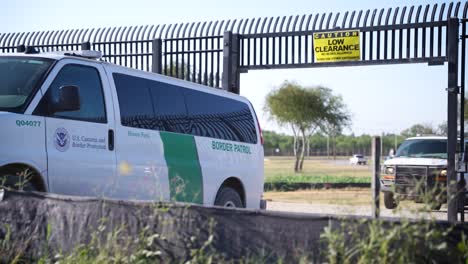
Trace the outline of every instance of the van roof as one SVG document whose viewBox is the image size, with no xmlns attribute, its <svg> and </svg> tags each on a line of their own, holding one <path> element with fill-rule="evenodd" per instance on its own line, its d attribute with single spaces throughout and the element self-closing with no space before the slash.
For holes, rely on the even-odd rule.
<svg viewBox="0 0 468 264">
<path fill-rule="evenodd" d="M 60 60 L 66 58 L 71 58 L 89 61 L 98 62 L 103 62 L 98 60 L 93 59 L 89 59 L 84 57 L 68 55 L 65 55 L 65 52 L 44 52 L 42 53 L 31 54 L 21 53 L 14 53 L 0 54 L 0 56 L 11 57 L 29 57 L 44 58 L 49 59 Z M 70 51 L 70 53 L 72 52 L 74 51 Z"/>
<path fill-rule="evenodd" d="M 187 81 L 177 78 L 147 71 L 144 71 L 119 65 L 109 62 L 103 60 L 91 59 L 83 57 L 77 56 L 68 55 L 63 52 L 44 52 L 32 54 L 16 53 L 0 54 L 0 58 L 2 56 L 16 57 L 43 58 L 56 60 L 69 59 L 80 60 L 102 64 L 109 65 L 110 67 L 114 67 L 123 69 L 146 75 L 149 77 L 157 75 L 164 81 L 171 82 L 169 83 L 182 85 L 187 88 L 204 91 L 215 94 L 250 103 L 250 102 L 246 97 L 236 94 L 228 92 L 224 90 L 214 88 L 193 82 Z M 74 51 L 68 51 L 71 53 Z"/>
</svg>

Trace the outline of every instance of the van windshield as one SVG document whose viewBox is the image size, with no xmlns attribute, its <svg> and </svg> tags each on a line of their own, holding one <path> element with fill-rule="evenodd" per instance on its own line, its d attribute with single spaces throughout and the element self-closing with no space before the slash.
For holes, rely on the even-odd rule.
<svg viewBox="0 0 468 264">
<path fill-rule="evenodd" d="M 47 59 L 20 57 L 0 57 L 0 111 L 7 111 L 20 113 L 24 111 L 29 101 L 33 94 L 37 89 L 40 82 L 49 68 L 52 64 L 54 60 Z"/>
<path fill-rule="evenodd" d="M 404 141 L 398 149 L 396 153 L 396 157 L 405 157 L 428 158 L 432 158 L 447 159 L 447 140 L 443 139 L 416 139 Z"/>
</svg>

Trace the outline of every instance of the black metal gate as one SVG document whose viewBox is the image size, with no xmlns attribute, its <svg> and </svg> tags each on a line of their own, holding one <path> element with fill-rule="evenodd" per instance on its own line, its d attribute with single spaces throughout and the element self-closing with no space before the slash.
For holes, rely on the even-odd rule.
<svg viewBox="0 0 468 264">
<path fill-rule="evenodd" d="M 41 51 L 77 50 L 83 47 L 102 51 L 106 60 L 113 63 L 146 71 L 151 71 L 239 93 L 239 75 L 248 71 L 260 69 L 330 67 L 369 65 L 423 63 L 430 65 L 440 65 L 448 63 L 448 164 L 449 195 L 457 193 L 456 186 L 450 180 L 455 180 L 457 171 L 455 167 L 457 136 L 457 110 L 464 112 L 463 100 L 465 92 L 467 26 L 468 20 L 468 2 L 454 2 L 447 4 L 404 7 L 355 11 L 350 12 L 281 17 L 260 18 L 177 24 L 145 26 L 14 33 L 0 33 L 0 53 L 14 53 L 19 45 L 33 46 Z M 313 33 L 336 30 L 360 30 L 361 60 L 345 62 L 317 63 L 314 56 Z M 452 197 L 449 201 L 448 221 L 456 221 L 457 204 Z M 464 118 L 460 114 L 460 131 L 464 131 Z M 460 146 L 463 153 L 464 147 L 462 139 Z M 463 138 L 463 132 L 459 136 Z"/>
</svg>

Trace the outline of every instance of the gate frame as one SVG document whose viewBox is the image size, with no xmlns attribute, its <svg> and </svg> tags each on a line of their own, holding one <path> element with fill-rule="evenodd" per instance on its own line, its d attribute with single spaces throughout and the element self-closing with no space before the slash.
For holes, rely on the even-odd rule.
<svg viewBox="0 0 468 264">
<path fill-rule="evenodd" d="M 25 46 L 38 48 L 44 51 L 90 48 L 103 51 L 104 57 L 114 63 L 149 71 L 165 74 L 219 88 L 220 78 L 224 90 L 235 93 L 240 92 L 240 74 L 257 69 L 281 69 L 354 66 L 393 64 L 424 63 L 431 65 L 441 65 L 447 62 L 448 66 L 447 101 L 447 123 L 448 127 L 447 162 L 448 221 L 453 222 L 457 221 L 457 211 L 462 210 L 464 197 L 459 195 L 461 190 L 456 184 L 457 172 L 463 180 L 463 173 L 455 168 L 457 145 L 457 116 L 459 93 L 465 98 L 465 59 L 467 35 L 466 31 L 468 6 L 465 0 L 462 18 L 457 17 L 462 2 L 450 3 L 445 14 L 446 3 L 439 5 L 414 6 L 406 7 L 393 9 L 388 8 L 384 17 L 385 9 L 347 12 L 340 19 L 340 14 L 323 14 L 269 18 L 261 18 L 149 26 L 69 30 L 40 32 L 0 33 L 0 52 L 7 53 L 25 49 Z M 306 42 L 313 33 L 355 29 L 364 32 L 361 51 L 362 61 L 327 63 L 315 63 L 313 54 L 299 51 L 297 64 L 295 48 L 301 49 L 303 37 Z M 460 131 L 464 131 L 464 103 L 460 103 Z M 442 54 L 442 30 L 446 29 L 446 55 Z M 464 133 L 461 133 L 460 154 L 465 153 Z M 429 56 L 426 56 L 426 35 L 430 33 Z M 459 58 L 461 62 L 461 83 L 459 86 Z M 284 58 L 286 63 L 282 63 L 283 43 L 285 47 Z M 422 43 L 420 47 L 418 35 L 422 31 Z M 278 37 L 279 53 L 274 53 Z M 391 37 L 392 43 L 390 52 L 387 43 Z M 458 41 L 462 39 L 460 58 Z M 404 33 L 406 33 L 406 47 L 403 46 Z M 183 59 L 179 70 L 179 57 Z M 382 32 L 384 35 L 383 46 L 381 42 Z M 274 63 L 277 56 L 280 63 Z M 420 48 L 423 55 L 418 57 Z M 463 155 L 466 163 L 468 155 Z M 295 39 L 300 39 L 296 46 Z M 271 56 L 273 63 L 268 63 Z M 212 73 L 207 73 L 210 66 Z M 463 211 L 460 219 L 464 220 Z M 460 39 L 460 22 L 462 30 Z M 187 68 L 184 63 L 187 57 Z M 433 45 L 437 42 L 437 50 Z M 251 53 L 253 49 L 253 65 Z M 422 23 L 420 17 L 423 13 Z"/>
</svg>

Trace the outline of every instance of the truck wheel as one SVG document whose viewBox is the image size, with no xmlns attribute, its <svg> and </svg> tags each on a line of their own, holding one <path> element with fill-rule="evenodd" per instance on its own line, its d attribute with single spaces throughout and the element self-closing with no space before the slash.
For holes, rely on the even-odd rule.
<svg viewBox="0 0 468 264">
<path fill-rule="evenodd" d="M 392 192 L 385 192 L 384 195 L 384 204 L 387 209 L 395 209 L 398 205 L 397 201 L 395 200 L 394 195 Z"/>
<path fill-rule="evenodd" d="M 437 201 L 434 202 L 430 204 L 430 209 L 433 210 L 438 210 L 436 211 L 440 210 L 441 206 L 442 208 L 442 203 Z"/>
<path fill-rule="evenodd" d="M 231 208 L 244 208 L 241 198 L 239 195 L 237 191 L 232 188 L 228 187 L 223 187 L 218 193 L 215 200 L 215 206 L 219 206 Z"/>
</svg>

